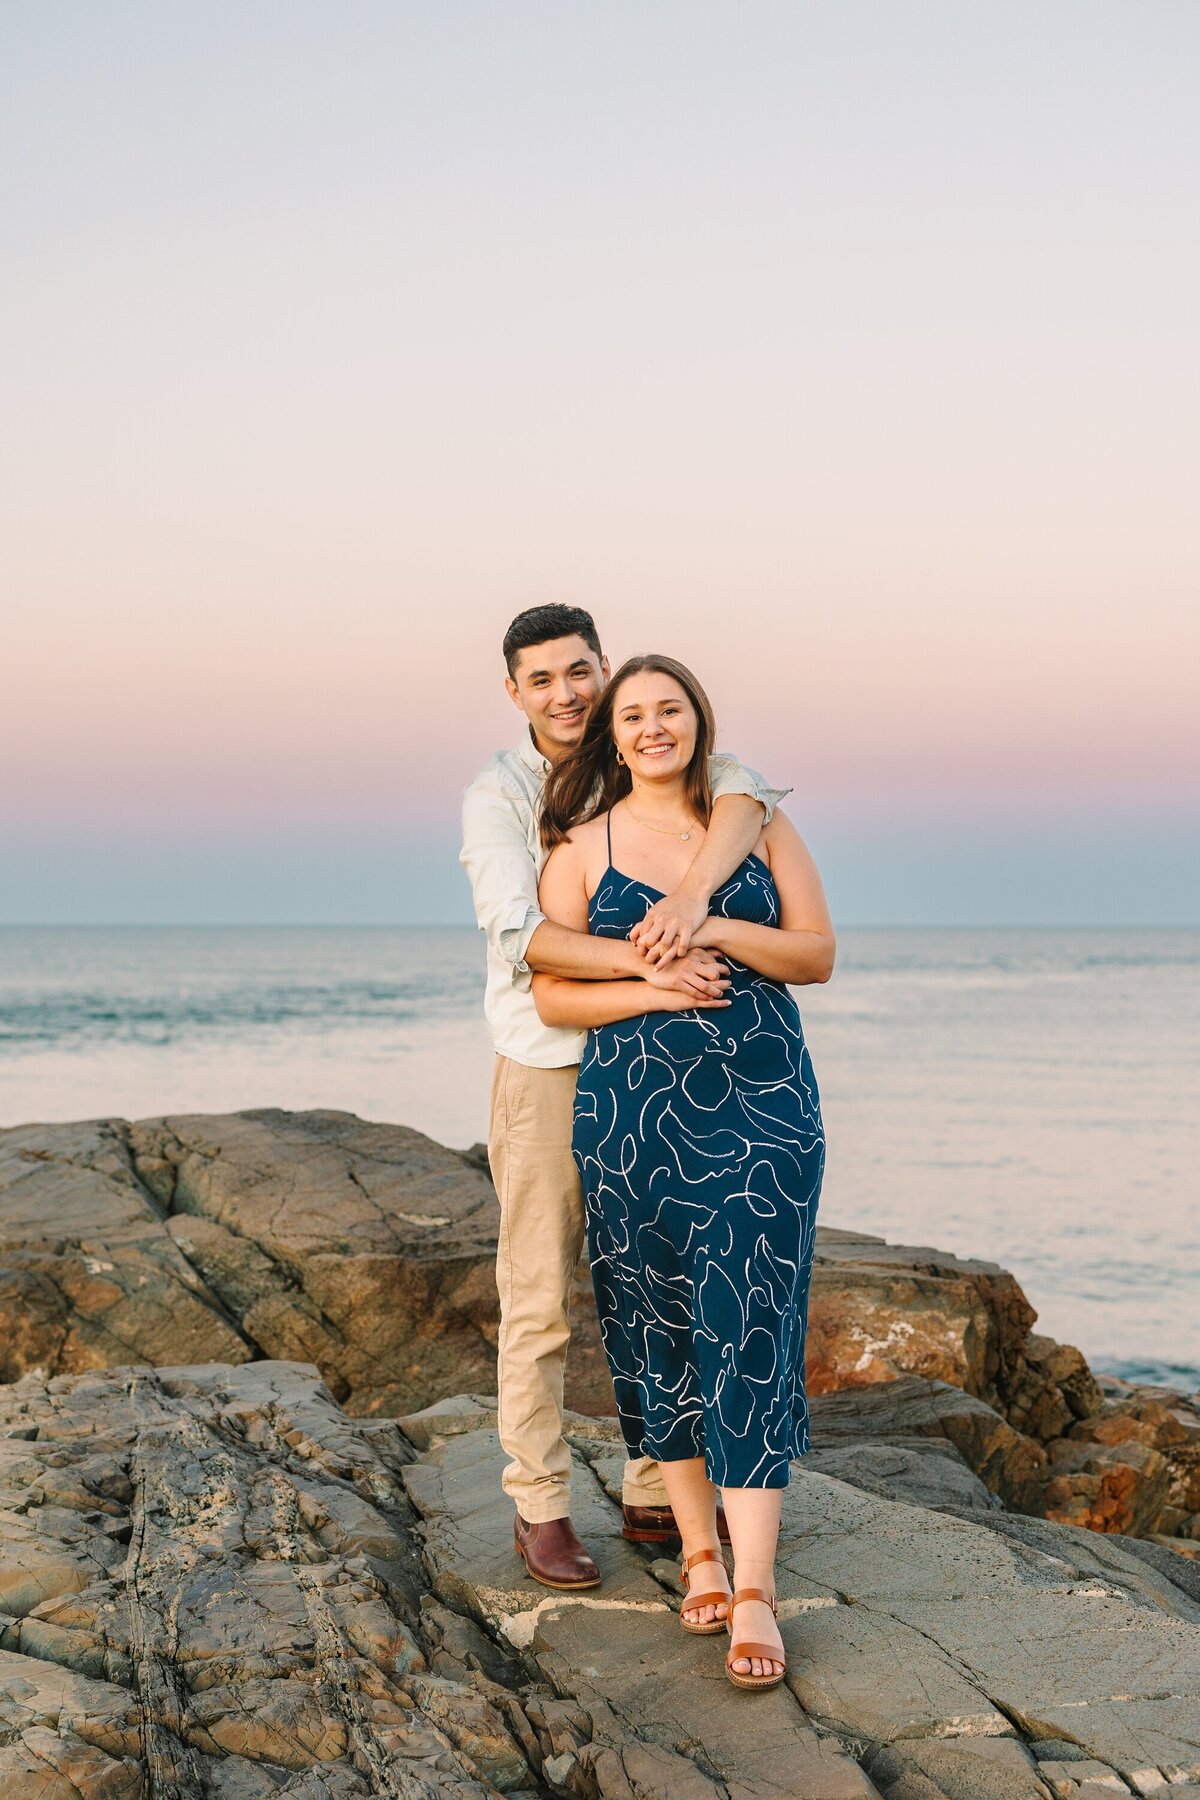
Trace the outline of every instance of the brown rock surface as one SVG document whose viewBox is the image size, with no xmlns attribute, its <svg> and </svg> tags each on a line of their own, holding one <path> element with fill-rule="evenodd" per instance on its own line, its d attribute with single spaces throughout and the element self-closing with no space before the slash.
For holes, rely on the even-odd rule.
<svg viewBox="0 0 1200 1800">
<path fill-rule="evenodd" d="M 1102 1409 L 1104 1396 L 1081 1353 L 1075 1348 L 1031 1331 L 1023 1350 L 1023 1372 L 1009 1395 L 1005 1411 L 1010 1424 L 1045 1443 L 1067 1432 L 1077 1420 L 1087 1419 Z"/>
<path fill-rule="evenodd" d="M 164 1229 L 163 1214 L 138 1179 L 122 1129 L 104 1123 L 20 1127 L 0 1132 L 0 1379 L 12 1380 L 28 1370 L 76 1371 L 138 1360 L 160 1363 L 178 1358 L 235 1361 L 249 1358 L 254 1351 L 218 1299 L 179 1252 Z"/>
<path fill-rule="evenodd" d="M 344 1113 L 260 1111 L 224 1116 L 22 1127 L 0 1132 L 0 1376 L 67 1373 L 117 1364 L 273 1358 L 315 1361 L 336 1397 L 355 1415 L 396 1416 L 435 1402 L 448 1392 L 494 1386 L 496 1200 L 479 1149 L 459 1155 L 404 1127 L 369 1123 Z M 863 1393 L 858 1438 L 835 1437 L 822 1448 L 942 1435 L 1005 1504 L 1107 1529 L 1162 1534 L 1177 1542 L 1200 1541 L 1200 1410 L 1179 1395 L 1108 1385 L 1104 1397 L 1078 1351 L 1029 1331 L 1035 1314 L 1014 1278 L 996 1265 L 887 1243 L 868 1234 L 819 1228 L 811 1314 L 810 1393 Z M 567 1400 L 579 1413 L 608 1414 L 613 1402 L 585 1269 L 580 1271 L 574 1308 Z M 910 1380 L 955 1388 L 986 1410 L 939 1398 L 942 1425 L 909 1431 Z M 888 1479 L 924 1498 L 946 1473 L 927 1460 L 922 1474 L 911 1441 Z M 967 1491 L 945 1492 L 947 1504 L 969 1504 Z M 856 1403 L 840 1401 L 834 1417 L 854 1417 Z"/>
<path fill-rule="evenodd" d="M 1050 1445 L 1051 1478 L 1045 1490 L 1048 1516 L 1098 1530 L 1181 1539 L 1184 1553 L 1200 1503 L 1200 1407 L 1186 1397 L 1164 1389 L 1138 1388 L 1106 1381 L 1109 1391 L 1098 1409 L 1072 1426 L 1067 1434 Z"/>
<path fill-rule="evenodd" d="M 1094 1424 L 1094 1441 L 1118 1443 L 1132 1436 L 1160 1451 L 1171 1471 L 1167 1502 L 1181 1517 L 1196 1516 L 1198 1528 L 1190 1534 L 1200 1537 L 1200 1394 L 1189 1396 L 1165 1387 L 1130 1384 L 1105 1376 L 1100 1383 L 1104 1393 L 1104 1406 Z"/>
<path fill-rule="evenodd" d="M 314 1360 L 355 1410 L 388 1412 L 411 1406 L 494 1365 L 494 1195 L 488 1180 L 453 1153 L 401 1127 L 371 1126 L 343 1114 L 268 1112 L 213 1118 L 19 1128 L 0 1133 L 0 1311 L 7 1378 L 36 1368 L 52 1374 L 133 1361 L 238 1360 L 265 1354 Z"/>
<path fill-rule="evenodd" d="M 1024 1374 L 1025 1344 L 1036 1315 L 1013 1276 L 993 1263 L 963 1259 L 935 1250 L 894 1246 L 866 1234 L 828 1229 L 819 1231 L 810 1312 L 808 1367 L 810 1392 L 817 1393 L 876 1384 L 906 1373 L 953 1383 L 1002 1410 Z"/>
<path fill-rule="evenodd" d="M 1119 1446 L 1062 1438 L 1051 1446 L 1050 1476 L 1044 1495 L 1047 1516 L 1060 1522 L 1076 1524 L 1098 1531 L 1143 1536 L 1154 1529 L 1166 1500 L 1171 1475 L 1164 1459 L 1153 1449 L 1133 1439 Z"/>
<path fill-rule="evenodd" d="M 814 1396 L 835 1394 L 850 1417 L 849 1390 L 873 1392 L 862 1436 L 874 1440 L 878 1417 L 890 1442 L 902 1439 L 907 1396 L 896 1394 L 891 1424 L 884 1417 L 890 1405 L 878 1385 L 911 1377 L 950 1384 L 987 1403 L 1012 1429 L 1012 1439 L 995 1447 L 992 1478 L 987 1475 L 976 1451 L 963 1449 L 965 1461 L 1008 1506 L 1102 1531 L 1200 1540 L 1200 1404 L 1172 1391 L 1096 1380 L 1079 1350 L 1029 1330 L 1035 1315 L 1013 1277 L 995 1265 L 897 1245 L 859 1233 L 819 1232 L 810 1324 L 809 1389 Z"/>
<path fill-rule="evenodd" d="M 135 1168 L 171 1214 L 171 1233 L 266 1355 L 300 1355 L 317 1363 L 337 1395 L 359 1412 L 396 1412 L 493 1368 L 496 1296 L 491 1272 L 497 1209 L 491 1183 L 460 1156 L 403 1127 L 374 1125 L 337 1113 L 290 1114 L 271 1111 L 220 1118 L 178 1118 L 135 1125 L 127 1129 Z"/>
<path fill-rule="evenodd" d="M 493 1385 L 497 1304 L 493 1271 L 498 1210 L 490 1179 L 473 1156 L 462 1156 L 405 1127 L 367 1123 L 346 1113 L 265 1111 L 233 1115 L 20 1127 L 0 1132 L 0 1371 L 9 1381 L 30 1370 L 54 1374 L 135 1361 L 238 1360 L 264 1356 L 315 1361 L 336 1395 L 356 1413 L 396 1414 L 468 1385 Z M 571 1377 L 576 1405 L 611 1407 L 611 1393 L 586 1279 L 581 1279 Z"/>
<path fill-rule="evenodd" d="M 365 1122 L 345 1113 L 265 1111 L 231 1115 L 22 1127 L 0 1132 L 0 1302 L 9 1379 L 33 1367 L 56 1373 L 132 1360 L 232 1360 L 257 1354 L 315 1360 L 336 1393 L 355 1412 L 411 1410 L 463 1386 L 490 1387 L 497 1317 L 492 1267 L 499 1208 L 477 1151 L 459 1155 L 404 1127 Z M 992 1264 L 895 1246 L 866 1235 L 819 1228 L 810 1338 L 810 1389 L 815 1393 L 912 1374 L 953 1383 L 1002 1410 L 1026 1374 L 1025 1350 L 1033 1312 L 1012 1275 Z M 611 1411 L 611 1394 L 586 1280 L 580 1282 L 569 1376 L 571 1405 L 586 1413 Z"/>
</svg>

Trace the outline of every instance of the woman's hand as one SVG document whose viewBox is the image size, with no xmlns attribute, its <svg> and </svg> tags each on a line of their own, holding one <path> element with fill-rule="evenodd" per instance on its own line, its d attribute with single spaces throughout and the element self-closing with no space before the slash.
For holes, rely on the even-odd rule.
<svg viewBox="0 0 1200 1800">
<path fill-rule="evenodd" d="M 706 950 L 693 949 L 684 956 L 675 958 L 667 966 L 652 965 L 648 967 L 643 978 L 648 986 L 664 997 L 675 997 L 670 1004 L 681 1006 L 727 1004 L 725 996 L 730 984 L 728 972 L 723 960 Z"/>
<path fill-rule="evenodd" d="M 649 908 L 644 918 L 635 925 L 630 933 L 630 940 L 652 964 L 661 962 L 665 967 L 677 958 L 682 958 L 696 941 L 694 932 L 707 915 L 708 895 L 689 891 L 685 882 L 671 894 L 663 897 Z"/>
</svg>

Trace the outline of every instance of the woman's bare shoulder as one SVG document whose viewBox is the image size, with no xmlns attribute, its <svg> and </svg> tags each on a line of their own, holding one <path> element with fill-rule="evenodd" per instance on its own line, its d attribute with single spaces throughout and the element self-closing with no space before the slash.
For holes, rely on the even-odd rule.
<svg viewBox="0 0 1200 1800">
<path fill-rule="evenodd" d="M 606 814 L 600 814 L 593 818 L 571 827 L 570 840 L 578 845 L 586 852 L 590 852 L 601 842 L 607 843 Z"/>
<path fill-rule="evenodd" d="M 607 837 L 604 816 L 572 826 L 568 838 L 554 848 L 546 865 L 553 883 L 579 884 L 589 900 L 601 880 L 608 860 Z"/>
<path fill-rule="evenodd" d="M 605 821 L 603 816 L 572 825 L 567 836 L 555 848 L 550 854 L 566 858 L 578 858 L 589 860 L 600 845 L 606 843 Z"/>
<path fill-rule="evenodd" d="M 557 867 L 588 867 L 606 842 L 604 821 L 602 817 L 573 825 L 568 834 L 550 853 L 546 863 L 554 862 Z"/>
</svg>

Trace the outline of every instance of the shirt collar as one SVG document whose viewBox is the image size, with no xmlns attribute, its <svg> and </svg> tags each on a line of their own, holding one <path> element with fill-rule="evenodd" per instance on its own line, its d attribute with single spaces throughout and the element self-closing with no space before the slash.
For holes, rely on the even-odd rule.
<svg viewBox="0 0 1200 1800">
<path fill-rule="evenodd" d="M 533 773 L 540 776 L 548 775 L 551 765 L 538 748 L 533 737 L 531 725 L 522 734 L 517 746 L 517 754 L 528 769 Z"/>
</svg>

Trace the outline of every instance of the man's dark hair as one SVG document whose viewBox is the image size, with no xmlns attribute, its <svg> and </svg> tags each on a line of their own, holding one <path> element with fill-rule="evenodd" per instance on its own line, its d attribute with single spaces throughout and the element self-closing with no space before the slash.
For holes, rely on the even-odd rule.
<svg viewBox="0 0 1200 1800">
<path fill-rule="evenodd" d="M 503 639 L 503 651 L 510 678 L 514 676 L 516 660 L 522 650 L 546 642 L 573 635 L 580 635 L 598 657 L 602 654 L 597 628 L 590 614 L 581 608 L 555 603 L 528 608 L 514 618 Z"/>
</svg>

